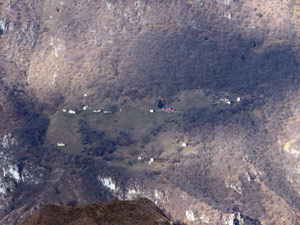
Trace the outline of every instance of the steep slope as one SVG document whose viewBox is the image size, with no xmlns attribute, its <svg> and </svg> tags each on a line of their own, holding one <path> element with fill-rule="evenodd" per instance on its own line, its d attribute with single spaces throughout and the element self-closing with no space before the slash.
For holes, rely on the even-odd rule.
<svg viewBox="0 0 300 225">
<path fill-rule="evenodd" d="M 299 224 L 300 203 L 299 150 L 298 142 L 299 98 L 299 2 L 290 0 L 241 1 L 225 0 L 152 1 L 86 0 L 46 0 L 0 1 L 0 114 L 0 166 L 0 224 L 16 224 L 44 204 L 67 205 L 71 202 L 81 204 L 113 200 L 127 200 L 143 197 L 149 198 L 168 213 L 172 219 L 192 224 Z M 163 110 L 157 107 L 160 99 L 165 107 L 176 109 Z M 67 110 L 75 110 L 76 114 L 69 114 Z M 59 142 L 66 146 L 57 146 Z"/>
</svg>

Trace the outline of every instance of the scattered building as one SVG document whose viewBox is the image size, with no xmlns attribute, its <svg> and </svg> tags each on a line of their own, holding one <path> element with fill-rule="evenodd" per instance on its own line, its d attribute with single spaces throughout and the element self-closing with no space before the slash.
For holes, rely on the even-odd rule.
<svg viewBox="0 0 300 225">
<path fill-rule="evenodd" d="M 138 160 L 142 160 L 142 157 L 140 156 L 139 155 Z"/>
<path fill-rule="evenodd" d="M 60 147 L 65 147 L 66 145 L 66 144 L 61 142 L 57 142 L 57 146 Z"/>
<path fill-rule="evenodd" d="M 121 109 L 118 111 L 122 112 L 122 109 Z"/>
<path fill-rule="evenodd" d="M 106 111 L 106 110 L 102 112 L 105 114 L 111 114 L 113 112 L 109 111 Z"/>
<path fill-rule="evenodd" d="M 181 146 L 183 147 L 187 147 L 188 144 L 184 142 L 184 144 L 183 142 Z"/>
<path fill-rule="evenodd" d="M 68 110 L 68 113 L 71 114 L 76 114 L 76 111 L 72 110 Z"/>
<path fill-rule="evenodd" d="M 83 109 L 83 110 L 87 110 L 88 108 L 88 106 L 84 106 Z"/>
<path fill-rule="evenodd" d="M 150 158 L 149 163 L 150 166 L 154 161 L 154 158 Z"/>
<path fill-rule="evenodd" d="M 150 113 L 154 113 L 154 109 L 150 109 Z"/>
<path fill-rule="evenodd" d="M 86 97 L 88 96 L 86 92 L 83 96 Z"/>
<path fill-rule="evenodd" d="M 64 113 L 67 112 L 67 109 L 62 109 L 62 110 Z"/>
<path fill-rule="evenodd" d="M 220 102 L 222 102 L 229 105 L 231 104 L 231 101 L 227 98 L 222 98 L 221 97 Z"/>
<path fill-rule="evenodd" d="M 103 111 L 100 109 L 96 110 L 93 110 L 94 113 L 101 113 Z"/>
<path fill-rule="evenodd" d="M 237 102 L 240 102 L 241 100 L 241 98 L 239 97 L 237 97 Z"/>
<path fill-rule="evenodd" d="M 176 112 L 175 111 L 175 109 L 169 107 L 165 107 L 164 109 L 163 107 L 163 111 L 170 113 Z"/>
</svg>

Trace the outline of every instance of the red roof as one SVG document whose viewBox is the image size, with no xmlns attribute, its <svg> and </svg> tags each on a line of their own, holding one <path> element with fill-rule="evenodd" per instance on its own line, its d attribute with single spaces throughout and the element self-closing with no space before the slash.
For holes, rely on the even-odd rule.
<svg viewBox="0 0 300 225">
<path fill-rule="evenodd" d="M 175 109 L 168 107 L 167 107 L 163 109 L 164 111 L 169 112 L 175 112 Z"/>
</svg>

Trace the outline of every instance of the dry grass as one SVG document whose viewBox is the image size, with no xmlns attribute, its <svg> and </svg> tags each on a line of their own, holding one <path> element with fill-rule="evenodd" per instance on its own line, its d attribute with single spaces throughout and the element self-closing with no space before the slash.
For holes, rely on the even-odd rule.
<svg viewBox="0 0 300 225">
<path fill-rule="evenodd" d="M 46 138 L 46 143 L 51 145 L 52 146 L 56 146 L 57 141 L 58 142 L 62 142 L 66 144 L 66 146 L 61 148 L 63 151 L 70 154 L 79 154 L 83 148 L 80 135 L 78 132 L 78 128 L 77 123 L 78 115 L 70 115 L 61 111 L 59 111 L 52 116 L 50 125 L 47 131 Z"/>
<path fill-rule="evenodd" d="M 181 143 L 183 140 L 183 136 L 179 131 L 177 122 L 181 120 L 181 113 L 168 113 L 158 110 L 154 113 L 150 113 L 149 109 L 155 107 L 153 98 L 144 103 L 128 104 L 121 106 L 122 111 L 118 110 L 114 113 L 106 115 L 102 113 L 93 113 L 91 109 L 79 112 L 75 115 L 71 115 L 59 111 L 52 116 L 50 125 L 46 137 L 46 143 L 56 147 L 56 142 L 61 142 L 66 143 L 66 147 L 61 148 L 65 153 L 74 154 L 80 154 L 84 146 L 81 142 L 80 133 L 78 127 L 78 120 L 85 120 L 90 124 L 93 129 L 99 130 L 105 132 L 106 136 L 116 141 L 121 132 L 126 132 L 130 138 L 135 142 L 131 145 L 123 146 L 118 146 L 116 152 L 111 155 L 118 160 L 114 160 L 110 163 L 115 163 L 119 166 L 128 167 L 129 163 L 135 169 L 140 169 L 145 168 L 153 170 L 160 170 L 168 166 L 168 160 L 163 160 L 157 161 L 149 165 L 148 161 L 150 157 L 164 159 L 168 159 L 172 154 L 183 150 L 182 154 L 187 155 L 195 152 L 195 148 L 191 146 L 181 149 Z M 196 93 L 189 91 L 186 93 L 182 93 L 171 106 L 182 112 L 187 107 L 186 104 L 193 106 L 203 105 L 208 106 L 211 102 L 201 93 Z M 143 162 L 137 160 L 137 156 L 142 156 L 148 159 Z M 148 141 L 143 140 L 147 137 Z M 136 154 L 131 153 L 135 150 Z"/>
</svg>

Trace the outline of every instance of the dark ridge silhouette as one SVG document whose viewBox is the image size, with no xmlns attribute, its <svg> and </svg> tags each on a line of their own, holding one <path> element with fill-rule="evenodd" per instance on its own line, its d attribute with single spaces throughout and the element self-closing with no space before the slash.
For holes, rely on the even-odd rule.
<svg viewBox="0 0 300 225">
<path fill-rule="evenodd" d="M 67 224 L 80 225 L 84 224 L 89 225 L 103 224 L 104 225 L 118 224 L 127 225 L 140 225 L 171 224 L 169 219 L 164 215 L 162 211 L 158 208 L 148 199 L 139 199 L 132 201 L 123 201 L 116 202 L 98 203 L 85 206 L 66 206 L 64 207 L 52 205 L 45 205 L 43 206 L 31 215 L 23 222 L 19 225 L 36 225 L 40 224 L 47 225 L 63 225 Z"/>
</svg>

